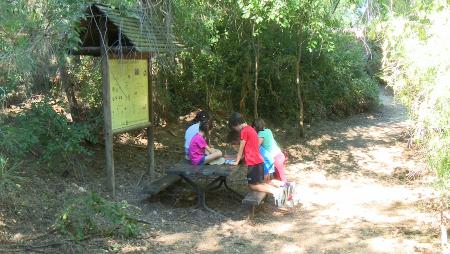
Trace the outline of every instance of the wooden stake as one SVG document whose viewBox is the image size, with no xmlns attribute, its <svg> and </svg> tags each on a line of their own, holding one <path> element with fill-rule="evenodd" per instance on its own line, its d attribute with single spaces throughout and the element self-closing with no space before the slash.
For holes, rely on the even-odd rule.
<svg viewBox="0 0 450 254">
<path fill-rule="evenodd" d="M 153 116 L 154 118 L 153 105 L 153 96 L 152 73 L 152 59 L 151 55 L 147 58 L 148 64 L 148 69 L 147 73 L 148 79 L 148 97 L 149 117 L 149 121 L 151 124 L 147 129 L 147 142 L 148 140 L 147 148 L 147 152 L 149 160 L 148 165 L 148 172 L 150 177 L 150 181 L 154 181 L 155 179 L 155 170 L 154 147 L 154 141 L 153 126 L 154 121 Z"/>
<path fill-rule="evenodd" d="M 112 117 L 111 108 L 111 101 L 110 90 L 109 73 L 108 54 L 107 50 L 108 44 L 108 40 L 106 32 L 107 18 L 103 19 L 100 19 L 100 36 L 101 58 L 102 85 L 103 93 L 103 102 L 104 124 L 105 153 L 108 189 L 112 192 L 112 196 L 115 197 L 115 177 L 114 170 L 113 147 Z"/>
</svg>

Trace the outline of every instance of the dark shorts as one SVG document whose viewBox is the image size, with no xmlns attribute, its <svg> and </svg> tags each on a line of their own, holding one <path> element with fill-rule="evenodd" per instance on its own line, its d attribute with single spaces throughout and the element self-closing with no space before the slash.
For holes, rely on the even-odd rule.
<svg viewBox="0 0 450 254">
<path fill-rule="evenodd" d="M 248 182 L 248 184 L 257 184 L 264 183 L 264 168 L 263 163 L 260 164 L 252 166 L 248 166 L 247 176 Z"/>
</svg>

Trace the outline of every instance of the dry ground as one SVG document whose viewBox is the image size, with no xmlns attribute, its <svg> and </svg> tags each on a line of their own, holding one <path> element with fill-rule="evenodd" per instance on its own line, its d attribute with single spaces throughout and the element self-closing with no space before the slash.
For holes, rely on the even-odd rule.
<svg viewBox="0 0 450 254">
<path fill-rule="evenodd" d="M 438 216 L 429 209 L 429 204 L 436 195 L 431 186 L 434 177 L 428 172 L 420 152 L 407 148 L 407 116 L 404 108 L 394 103 L 389 95 L 382 94 L 383 107 L 376 112 L 360 114 L 343 120 L 322 122 L 307 130 L 308 136 L 305 140 L 290 139 L 290 134 L 277 131 L 279 141 L 289 152 L 288 178 L 300 184 L 303 205 L 287 211 L 275 209 L 269 198 L 260 208 L 253 223 L 246 221 L 247 210 L 239 201 L 220 191 L 207 195 L 208 205 L 223 214 L 226 218 L 192 208 L 196 198 L 186 184 L 180 184 L 150 199 L 138 193 L 149 180 L 147 176 L 140 179 L 146 164 L 145 149 L 135 146 L 115 145 L 117 184 L 117 200 L 127 200 L 138 212 L 139 216 L 152 224 L 143 226 L 141 239 L 92 238 L 78 244 L 71 242 L 57 245 L 43 246 L 63 238 L 53 233 L 45 234 L 54 221 L 56 213 L 64 201 L 64 194 L 68 191 L 93 190 L 104 194 L 103 151 L 97 147 L 96 157 L 89 162 L 88 170 L 81 175 L 64 177 L 49 173 L 42 173 L 38 176 L 26 174 L 33 179 L 33 186 L 27 186 L 16 196 L 20 201 L 0 203 L 0 252 L 26 252 L 27 248 L 16 244 L 33 246 L 38 248 L 28 248 L 28 252 L 61 253 L 103 253 L 107 252 L 132 253 L 365 253 L 439 253 Z M 177 137 L 161 129 L 157 136 L 157 170 L 161 172 L 182 155 L 182 137 L 179 126 L 172 131 Z M 242 172 L 234 176 L 232 186 L 242 193 L 247 192 Z M 406 176 L 413 171 L 422 175 L 412 180 Z"/>
</svg>

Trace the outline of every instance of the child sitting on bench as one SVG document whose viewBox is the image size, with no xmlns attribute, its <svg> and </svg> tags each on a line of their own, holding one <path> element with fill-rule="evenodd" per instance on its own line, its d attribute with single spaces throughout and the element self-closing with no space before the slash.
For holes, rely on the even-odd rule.
<svg viewBox="0 0 450 254">
<path fill-rule="evenodd" d="M 236 131 L 240 133 L 240 143 L 238 153 L 236 159 L 233 163 L 234 165 L 238 165 L 243 156 L 248 168 L 247 176 L 249 188 L 255 191 L 265 192 L 273 195 L 275 203 L 278 207 L 282 207 L 286 201 L 285 188 L 280 187 L 278 188 L 264 182 L 264 169 L 263 162 L 264 162 L 259 150 L 259 143 L 258 136 L 255 130 L 245 122 L 242 116 L 238 113 L 233 113 L 229 120 L 229 126 Z"/>
<path fill-rule="evenodd" d="M 199 165 L 208 164 L 222 157 L 222 152 L 218 150 L 210 148 L 206 142 L 205 138 L 208 134 L 209 129 L 208 122 L 200 121 L 199 131 L 192 139 L 189 146 L 189 156 L 190 160 L 193 165 Z"/>
<path fill-rule="evenodd" d="M 192 139 L 199 131 L 200 122 L 208 122 L 209 120 L 209 116 L 207 112 L 205 111 L 202 111 L 198 112 L 191 124 L 187 129 L 185 133 L 185 142 L 184 146 L 185 152 L 185 156 L 187 160 L 190 160 L 189 155 L 189 149 L 190 143 Z"/>
</svg>

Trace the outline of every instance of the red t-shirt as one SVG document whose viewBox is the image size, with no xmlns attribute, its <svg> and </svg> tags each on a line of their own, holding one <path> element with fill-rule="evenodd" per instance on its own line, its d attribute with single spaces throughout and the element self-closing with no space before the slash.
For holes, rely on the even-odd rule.
<svg viewBox="0 0 450 254">
<path fill-rule="evenodd" d="M 259 143 L 258 136 L 256 132 L 252 127 L 247 125 L 241 130 L 240 139 L 246 141 L 246 143 L 244 149 L 244 158 L 247 165 L 248 166 L 254 166 L 263 163 L 263 159 L 259 151 Z"/>
</svg>

